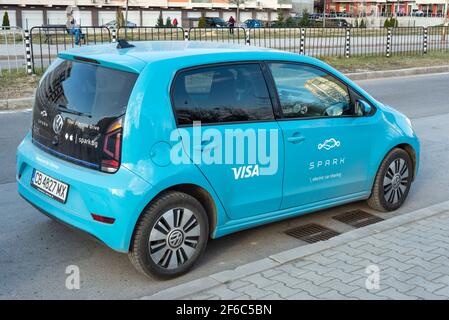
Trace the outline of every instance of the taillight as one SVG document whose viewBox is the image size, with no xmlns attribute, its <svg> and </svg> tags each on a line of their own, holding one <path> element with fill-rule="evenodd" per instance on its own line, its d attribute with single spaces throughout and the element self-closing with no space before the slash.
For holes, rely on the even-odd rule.
<svg viewBox="0 0 449 320">
<path fill-rule="evenodd" d="M 103 148 L 102 148 L 101 171 L 110 173 L 114 173 L 119 169 L 121 157 L 121 147 L 123 130 L 122 123 L 124 118 L 119 118 L 110 125 L 107 131 L 104 136 Z"/>
</svg>

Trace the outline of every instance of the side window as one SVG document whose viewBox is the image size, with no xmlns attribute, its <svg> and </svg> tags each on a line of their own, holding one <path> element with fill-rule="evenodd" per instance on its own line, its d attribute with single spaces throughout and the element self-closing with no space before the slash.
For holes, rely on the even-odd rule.
<svg viewBox="0 0 449 320">
<path fill-rule="evenodd" d="M 258 64 L 240 64 L 234 65 L 206 67 L 182 72 L 176 77 L 172 92 L 172 99 L 176 113 L 178 125 L 191 125 L 195 120 L 204 123 L 220 123 L 246 121 L 269 120 L 274 119 L 271 101 L 262 72 Z"/>
<path fill-rule="evenodd" d="M 347 86 L 332 76 L 321 70 L 311 67 L 297 64 L 279 63 L 270 63 L 269 66 L 276 86 L 280 101 L 282 111 L 285 118 L 335 117 L 353 115 L 353 110 L 350 96 Z"/>
</svg>

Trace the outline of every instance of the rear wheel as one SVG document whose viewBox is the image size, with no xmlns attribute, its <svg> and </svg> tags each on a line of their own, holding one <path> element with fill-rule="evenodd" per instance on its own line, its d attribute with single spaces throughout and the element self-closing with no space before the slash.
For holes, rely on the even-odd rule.
<svg viewBox="0 0 449 320">
<path fill-rule="evenodd" d="M 207 244 L 209 229 L 207 214 L 201 204 L 194 198 L 184 193 L 175 191 L 165 193 L 155 199 L 145 211 L 137 224 L 129 256 L 132 263 L 139 271 L 148 276 L 167 277 L 175 277 L 187 272 L 201 256 Z"/>
<path fill-rule="evenodd" d="M 371 195 L 367 202 L 370 207 L 379 211 L 392 211 L 398 209 L 404 202 L 409 192 L 412 180 L 413 168 L 411 159 L 407 152 L 402 149 L 394 148 L 384 159 L 377 173 Z"/>
</svg>

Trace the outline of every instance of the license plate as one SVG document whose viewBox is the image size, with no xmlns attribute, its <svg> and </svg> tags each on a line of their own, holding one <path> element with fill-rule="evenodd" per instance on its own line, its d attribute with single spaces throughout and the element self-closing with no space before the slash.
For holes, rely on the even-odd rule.
<svg viewBox="0 0 449 320">
<path fill-rule="evenodd" d="M 31 180 L 31 185 L 38 190 L 53 199 L 62 203 L 66 202 L 67 195 L 68 193 L 69 185 L 64 183 L 45 174 L 37 170 L 34 170 Z"/>
</svg>

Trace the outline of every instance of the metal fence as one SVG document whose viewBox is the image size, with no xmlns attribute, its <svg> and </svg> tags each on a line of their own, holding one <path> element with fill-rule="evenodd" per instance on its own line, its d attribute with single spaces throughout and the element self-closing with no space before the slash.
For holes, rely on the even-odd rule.
<svg viewBox="0 0 449 320">
<path fill-rule="evenodd" d="M 350 56 L 363 56 L 365 57 L 386 55 L 388 40 L 388 29 L 384 28 L 353 28 L 349 30 L 350 34 Z"/>
<path fill-rule="evenodd" d="M 305 31 L 305 43 L 304 54 L 316 57 L 329 56 L 333 56 L 342 57 L 346 56 L 347 43 L 346 42 L 346 29 L 342 28 L 307 28 Z"/>
<path fill-rule="evenodd" d="M 271 48 L 290 52 L 301 53 L 301 29 L 297 28 L 254 28 L 246 31 L 248 35 L 248 40 L 249 44 L 255 46 Z"/>
<path fill-rule="evenodd" d="M 430 27 L 428 28 L 427 37 L 427 48 L 428 50 L 439 51 L 449 51 L 449 26 L 436 26 L 434 27 Z"/>
<path fill-rule="evenodd" d="M 102 43 L 110 43 L 112 40 L 111 33 L 109 29 L 105 27 L 93 27 L 89 26 L 85 27 L 81 27 L 78 35 L 72 33 L 64 26 L 43 26 L 39 27 L 32 27 L 29 33 L 31 50 L 32 70 L 34 74 L 37 71 L 43 71 L 56 57 L 59 52 L 78 46 L 89 45 L 94 45 Z"/>
<path fill-rule="evenodd" d="M 20 69 L 25 70 L 25 61 L 26 61 L 24 40 L 23 31 L 20 27 L 8 27 L 6 28 L 0 28 L 0 74 L 1 76 L 4 72 L 19 71 Z"/>
<path fill-rule="evenodd" d="M 234 27 L 236 28 L 190 28 L 188 32 L 188 37 L 189 41 L 207 41 L 220 42 L 240 44 L 246 44 L 246 38 L 247 32 L 244 28 L 240 28 Z"/>
<path fill-rule="evenodd" d="M 185 30 L 182 28 L 161 28 L 146 26 L 140 27 L 122 27 L 117 29 L 116 36 L 119 39 L 124 39 L 128 41 L 170 41 L 185 40 Z"/>
<path fill-rule="evenodd" d="M 63 26 L 43 26 L 31 28 L 30 32 L 18 28 L 0 29 L 0 72 L 18 70 L 28 65 L 28 73 L 42 72 L 54 59 L 60 51 L 79 46 L 113 42 L 117 39 L 125 39 L 129 41 L 206 41 L 241 44 L 271 48 L 318 57 L 332 56 L 336 57 L 373 56 L 417 55 L 425 54 L 430 51 L 449 51 L 449 27 L 439 26 L 426 28 L 420 27 L 376 28 L 255 28 L 251 29 L 237 28 L 192 28 L 188 29 L 174 28 L 139 27 L 110 30 L 105 27 L 82 27 L 77 44 L 77 36 L 73 34 Z"/>
<path fill-rule="evenodd" d="M 400 27 L 391 29 L 391 55 L 420 55 L 424 53 L 424 33 L 425 29 L 421 27 Z"/>
</svg>

